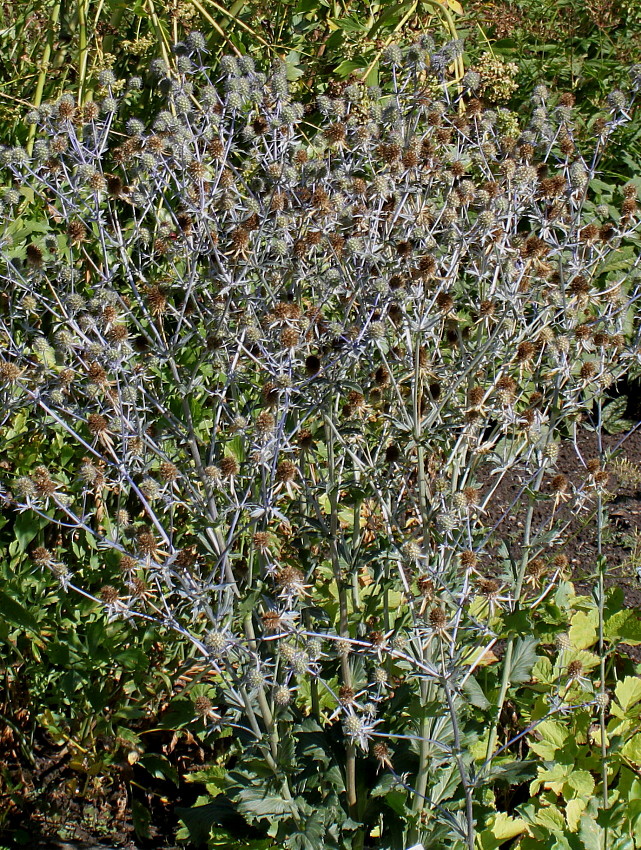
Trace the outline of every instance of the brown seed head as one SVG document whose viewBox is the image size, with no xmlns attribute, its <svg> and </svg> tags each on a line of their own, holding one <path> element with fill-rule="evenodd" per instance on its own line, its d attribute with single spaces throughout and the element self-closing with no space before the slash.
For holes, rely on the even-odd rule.
<svg viewBox="0 0 641 850">
<path fill-rule="evenodd" d="M 39 566 L 49 566 L 53 560 L 53 556 L 51 552 L 44 547 L 36 547 L 31 554 L 31 560 Z"/>
<path fill-rule="evenodd" d="M 275 418 L 270 412 L 265 410 L 258 415 L 256 421 L 256 431 L 259 436 L 263 437 L 272 434 L 275 429 Z"/>
<path fill-rule="evenodd" d="M 460 553 L 460 558 L 461 566 L 467 569 L 472 569 L 476 567 L 478 562 L 477 554 L 470 550 L 466 550 Z"/>
<path fill-rule="evenodd" d="M 300 334 L 296 329 L 287 327 L 283 330 L 280 337 L 280 343 L 284 349 L 292 349 L 296 347 L 300 339 Z"/>
<path fill-rule="evenodd" d="M 93 413 L 89 414 L 87 423 L 90 433 L 95 436 L 101 435 L 107 432 L 108 428 L 108 422 L 101 414 Z"/>
<path fill-rule="evenodd" d="M 205 696 L 198 696 L 194 701 L 194 710 L 197 715 L 204 718 L 209 716 L 213 709 L 213 705 L 210 699 Z"/>
<path fill-rule="evenodd" d="M 139 565 L 137 559 L 134 558 L 128 555 L 122 555 L 119 562 L 120 569 L 125 575 L 129 576 L 133 574 L 137 570 Z"/>
<path fill-rule="evenodd" d="M 236 458 L 231 455 L 226 455 L 221 460 L 219 466 L 222 476 L 226 478 L 232 477 L 238 474 L 239 466 Z"/>
<path fill-rule="evenodd" d="M 543 559 L 537 557 L 529 561 L 526 568 L 526 574 L 537 582 L 545 574 L 546 568 Z"/>
<path fill-rule="evenodd" d="M 520 364 L 528 363 L 536 355 L 536 346 L 532 343 L 528 341 L 523 341 L 518 345 L 515 357 L 516 362 Z"/>
<path fill-rule="evenodd" d="M 78 244 L 86 240 L 87 230 L 85 226 L 80 220 L 70 221 L 67 227 L 67 234 L 72 242 Z"/>
<path fill-rule="evenodd" d="M 298 471 L 295 463 L 287 458 L 278 463 L 276 473 L 276 481 L 281 482 L 289 482 L 293 480 L 297 477 Z"/>
<path fill-rule="evenodd" d="M 443 632 L 447 625 L 448 620 L 444 611 L 440 608 L 433 608 L 429 613 L 428 618 L 430 625 L 435 632 Z"/>
<path fill-rule="evenodd" d="M 159 469 L 159 475 L 162 480 L 168 482 L 174 482 L 179 476 L 178 468 L 172 462 L 165 461 L 160 464 Z"/>
<path fill-rule="evenodd" d="M 101 588 L 100 592 L 100 596 L 103 601 L 107 604 L 112 604 L 118 601 L 118 592 L 116 588 L 110 585 L 106 585 Z"/>
<path fill-rule="evenodd" d="M 579 678 L 582 674 L 584 669 L 582 662 L 578 660 L 574 660 L 568 664 L 567 669 L 567 675 L 569 679 L 575 679 Z"/>
<path fill-rule="evenodd" d="M 354 703 L 355 697 L 355 693 L 354 689 L 346 685 L 342 685 L 339 689 L 339 701 L 341 705 L 350 705 Z"/>
</svg>

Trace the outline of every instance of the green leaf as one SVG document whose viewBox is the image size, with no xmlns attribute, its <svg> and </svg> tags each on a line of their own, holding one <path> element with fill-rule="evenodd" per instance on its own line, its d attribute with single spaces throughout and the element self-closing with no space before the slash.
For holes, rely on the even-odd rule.
<svg viewBox="0 0 641 850">
<path fill-rule="evenodd" d="M 28 546 L 42 529 L 49 524 L 49 520 L 31 511 L 24 511 L 17 516 L 14 525 L 14 533 L 21 552 L 25 552 Z"/>
<path fill-rule="evenodd" d="M 249 787 L 241 790 L 235 797 L 238 812 L 250 823 L 254 821 L 263 819 L 276 820 L 288 819 L 293 815 L 295 808 L 294 803 L 281 797 L 273 795 L 263 788 L 259 787 Z"/>
<path fill-rule="evenodd" d="M 566 816 L 568 827 L 572 832 L 576 832 L 579 827 L 581 817 L 587 805 L 588 800 L 581 798 L 575 798 L 568 801 L 566 805 Z"/>
<path fill-rule="evenodd" d="M 491 828 L 494 835 L 501 843 L 523 833 L 527 826 L 526 821 L 521 818 L 511 816 L 504 812 L 498 812 L 495 817 Z"/>
<path fill-rule="evenodd" d="M 38 622 L 30 612 L 6 593 L 0 590 L 0 616 L 13 624 L 35 632 L 39 632 L 39 627 Z"/>
<path fill-rule="evenodd" d="M 607 640 L 615 642 L 621 641 L 634 646 L 641 644 L 641 619 L 635 610 L 629 609 L 625 609 L 617 612 L 607 618 L 604 625 L 604 634 Z"/>
<path fill-rule="evenodd" d="M 634 423 L 624 417 L 627 406 L 628 400 L 626 396 L 622 396 L 604 406 L 602 413 L 602 421 L 604 429 L 611 435 L 618 434 L 628 430 Z"/>
<path fill-rule="evenodd" d="M 151 813 L 145 805 L 137 799 L 133 797 L 132 804 L 132 818 L 135 832 L 137 837 L 142 838 L 150 838 Z"/>
<path fill-rule="evenodd" d="M 193 703 L 189 700 L 178 698 L 172 701 L 167 709 L 158 720 L 157 724 L 158 728 L 176 730 L 185 726 L 194 721 L 194 710 Z"/>
<path fill-rule="evenodd" d="M 641 733 L 638 733 L 631 738 L 621 749 L 621 754 L 627 759 L 638 765 L 641 765 Z"/>
<path fill-rule="evenodd" d="M 141 756 L 138 763 L 142 766 L 156 779 L 166 779 L 173 783 L 177 788 L 179 784 L 179 779 L 178 774 L 167 758 L 159 754 L 150 753 Z"/>
<path fill-rule="evenodd" d="M 387 8 L 385 12 L 381 14 L 368 33 L 368 39 L 372 39 L 380 29 L 387 27 L 392 27 L 399 21 L 401 17 L 407 10 L 411 4 L 407 1 Z"/>
<path fill-rule="evenodd" d="M 338 77 L 345 78 L 355 71 L 363 69 L 364 65 L 361 63 L 351 60 L 345 60 L 336 67 L 334 72 Z"/>
<path fill-rule="evenodd" d="M 586 770 L 579 770 L 573 769 L 567 780 L 567 787 L 572 789 L 575 795 L 588 799 L 594 794 L 595 786 L 595 781 L 591 774 Z M 566 799 L 569 796 L 566 790 L 565 792 Z"/>
<path fill-rule="evenodd" d="M 534 740 L 530 741 L 530 748 L 545 761 L 553 761 L 556 751 L 563 747 L 569 736 L 569 730 L 561 724 L 553 720 L 542 721 L 537 727 L 534 733 L 539 740 Z"/>
<path fill-rule="evenodd" d="M 176 807 L 175 812 L 184 825 L 187 831 L 185 838 L 189 838 L 194 845 L 199 846 L 207 843 L 211 828 L 221 823 L 225 817 L 233 816 L 233 809 L 229 801 L 224 798 L 219 797 L 212 801 L 207 803 L 208 797 L 199 797 L 195 806 L 190 808 Z M 242 846 L 240 842 L 235 846 Z"/>
<path fill-rule="evenodd" d="M 615 696 L 624 711 L 628 710 L 631 706 L 641 701 L 641 679 L 637 677 L 627 677 L 622 681 L 618 682 L 615 688 Z"/>
<path fill-rule="evenodd" d="M 598 612 L 595 608 L 589 611 L 580 611 L 575 613 L 572 618 L 569 633 L 569 639 L 573 650 L 583 650 L 588 648 L 596 643 L 598 635 Z"/>
<path fill-rule="evenodd" d="M 509 679 L 512 683 L 519 684 L 528 681 L 530 678 L 532 669 L 537 660 L 536 649 L 539 640 L 531 636 L 516 639 L 511 660 Z"/>
<path fill-rule="evenodd" d="M 486 709 L 490 707 L 490 703 L 475 677 L 469 676 L 463 687 L 464 692 L 470 703 L 474 706 L 481 709 Z"/>
<path fill-rule="evenodd" d="M 585 814 L 581 818 L 579 832 L 579 837 L 585 850 L 605 850 L 606 846 L 605 835 L 605 830 L 596 823 L 594 819 Z"/>
<path fill-rule="evenodd" d="M 565 831 L 565 820 L 562 814 L 557 808 L 547 807 L 538 811 L 535 817 L 536 823 L 544 827 L 554 833 Z"/>
</svg>

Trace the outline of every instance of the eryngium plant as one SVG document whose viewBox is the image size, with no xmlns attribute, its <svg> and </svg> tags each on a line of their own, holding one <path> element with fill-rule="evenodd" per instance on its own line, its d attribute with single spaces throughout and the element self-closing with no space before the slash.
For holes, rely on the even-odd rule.
<svg viewBox="0 0 641 850">
<path fill-rule="evenodd" d="M 168 102 L 151 127 L 121 117 L 107 80 L 105 98 L 79 109 L 66 97 L 42 110 L 33 158 L 16 148 L 2 152 L 9 185 L 4 194 L 0 371 L 5 438 L 46 440 L 55 448 L 50 464 L 5 473 L 5 503 L 46 516 L 60 531 L 57 546 L 35 548 L 33 561 L 50 569 L 64 587 L 99 598 L 113 617 L 142 618 L 188 639 L 207 664 L 209 687 L 195 702 L 196 713 L 215 729 L 233 728 L 243 760 L 220 786 L 248 821 L 269 824 L 269 834 L 286 847 L 362 847 L 376 834 L 377 846 L 395 848 L 420 840 L 473 848 L 476 828 L 494 807 L 489 789 L 515 756 L 505 732 L 504 707 L 529 680 L 537 645 L 528 630 L 561 581 L 567 597 L 564 533 L 570 515 L 600 504 L 607 478 L 602 457 L 586 458 L 584 482 L 572 482 L 555 467 L 560 439 L 571 437 L 582 418 L 598 426 L 604 393 L 638 356 L 635 312 L 639 289 L 635 187 L 622 187 L 621 210 L 593 204 L 591 187 L 605 143 L 630 114 L 633 96 L 616 92 L 583 153 L 570 95 L 554 99 L 540 86 L 523 130 L 515 114 L 489 108 L 474 94 L 483 81 L 474 71 L 452 86 L 447 70 L 461 46 L 421 44 L 388 50 L 389 90 L 348 85 L 339 97 L 318 97 L 321 126 L 311 141 L 302 130 L 303 109 L 291 99 L 283 66 L 263 75 L 246 56 L 206 68 L 194 39 L 178 48 L 181 77 L 159 76 Z M 562 639 L 552 682 L 516 738 L 522 738 L 544 718 L 587 706 L 602 717 L 608 702 L 602 676 L 595 692 L 590 659 Z M 519 485 L 507 511 L 491 510 L 505 478 Z M 42 224 L 20 218 L 36 206 L 41 200 Z M 508 527 L 507 516 L 521 510 L 521 528 Z M 98 551 L 100 567 L 89 567 L 90 546 Z M 607 795 L 607 753 L 603 750 L 603 795 Z"/>
</svg>

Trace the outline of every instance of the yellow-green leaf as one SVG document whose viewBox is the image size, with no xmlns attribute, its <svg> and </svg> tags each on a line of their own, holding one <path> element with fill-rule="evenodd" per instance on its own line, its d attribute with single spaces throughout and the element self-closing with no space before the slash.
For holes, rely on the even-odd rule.
<svg viewBox="0 0 641 850">
<path fill-rule="evenodd" d="M 616 699 L 624 710 L 628 709 L 633 705 L 641 701 L 641 679 L 637 677 L 628 677 L 616 684 L 615 691 Z"/>
<path fill-rule="evenodd" d="M 561 812 L 555 808 L 544 808 L 537 812 L 536 817 L 536 823 L 554 832 L 565 832 L 565 820 Z"/>
<path fill-rule="evenodd" d="M 491 827 L 492 832 L 495 838 L 499 839 L 501 843 L 510 839 L 520 834 L 526 830 L 526 822 L 520 818 L 513 817 L 503 812 L 498 812 L 495 817 Z"/>
<path fill-rule="evenodd" d="M 594 793 L 595 783 L 591 774 L 586 770 L 579 770 L 573 769 L 569 776 L 566 783 L 572 790 L 575 794 L 587 799 L 591 797 Z M 566 790 L 565 795 L 567 798 L 569 795 Z"/>
<path fill-rule="evenodd" d="M 579 826 L 581 817 L 587 805 L 587 800 L 580 798 L 576 798 L 569 801 L 566 806 L 566 817 L 569 828 L 571 832 L 576 832 Z"/>
<path fill-rule="evenodd" d="M 456 0 L 445 0 L 445 5 L 447 6 L 458 15 L 463 15 L 463 8 L 461 4 Z"/>
<path fill-rule="evenodd" d="M 641 765 L 641 732 L 635 735 L 622 747 L 621 752 L 623 756 L 638 765 Z"/>
<path fill-rule="evenodd" d="M 596 643 L 598 635 L 598 611 L 594 609 L 586 612 L 580 611 L 574 614 L 571 620 L 571 626 L 569 632 L 569 638 L 573 649 L 578 650 L 587 649 Z"/>
</svg>

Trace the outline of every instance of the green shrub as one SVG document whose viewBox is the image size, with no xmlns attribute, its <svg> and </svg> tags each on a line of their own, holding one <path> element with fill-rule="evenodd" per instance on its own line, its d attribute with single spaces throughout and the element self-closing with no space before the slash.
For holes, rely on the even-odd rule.
<svg viewBox="0 0 641 850">
<path fill-rule="evenodd" d="M 639 256 L 635 183 L 617 189 L 612 204 L 596 203 L 594 184 L 602 151 L 628 116 L 641 81 L 640 68 L 632 68 L 632 92 L 613 92 L 589 151 L 578 147 L 573 99 L 537 88 L 524 126 L 508 110 L 488 108 L 476 94 L 499 84 L 496 68 L 472 70 L 453 85 L 448 70 L 461 54 L 460 41 L 436 46 L 430 37 L 385 52 L 392 93 L 357 83 L 317 99 L 322 125 L 312 142 L 301 131 L 304 108 L 290 97 L 285 62 L 262 74 L 248 57 L 226 57 L 212 69 L 195 33 L 175 48 L 175 72 L 160 61 L 153 68 L 167 104 L 150 125 L 124 115 L 112 79 L 103 77 L 103 100 L 80 107 L 66 96 L 40 109 L 33 155 L 12 147 L 0 154 L 6 173 L 1 271 L 8 306 L 0 321 L 4 428 L 12 440 L 46 440 L 57 449 L 46 466 L 26 453 L 3 478 L 5 503 L 60 528 L 59 544 L 34 546 L 30 556 L 65 588 L 102 604 L 112 620 L 142 621 L 190 643 L 211 674 L 194 692 L 194 728 L 233 736 L 222 763 L 193 778 L 206 781 L 209 798 L 185 817 L 186 829 L 223 847 L 229 814 L 241 815 L 261 847 L 403 847 L 419 840 L 439 846 L 495 847 L 516 835 L 525 847 L 547 835 L 603 828 L 612 804 L 631 792 L 640 736 L 618 716 L 634 698 L 624 678 L 610 710 L 611 652 L 618 641 L 641 642 L 637 619 L 613 611 L 604 590 L 605 559 L 594 565 L 595 599 L 575 594 L 563 548 L 573 514 L 595 517 L 600 553 L 610 458 L 600 448 L 577 483 L 557 469 L 558 446 L 584 420 L 601 435 L 608 415 L 606 392 L 638 357 Z M 530 780 L 534 801 L 516 816 L 501 794 Z M 512 506 L 490 519 L 498 487 L 509 478 L 518 484 Z M 508 515 L 521 510 L 523 526 L 511 527 Z"/>
</svg>

